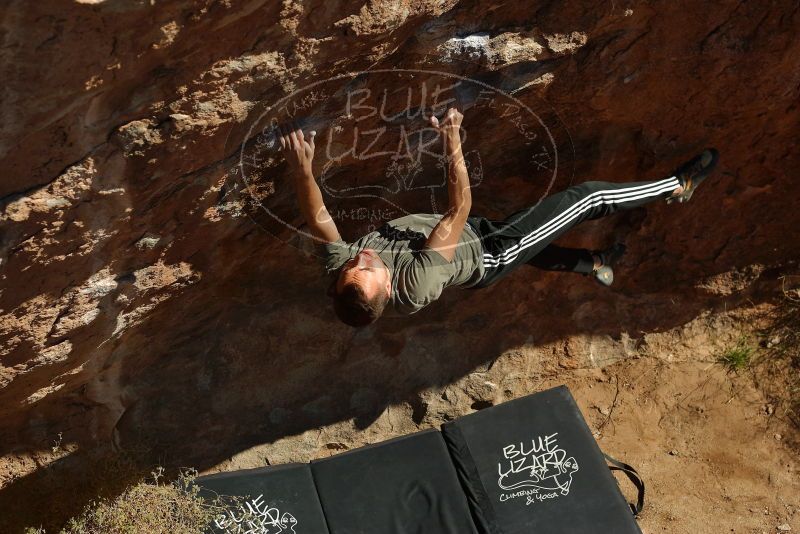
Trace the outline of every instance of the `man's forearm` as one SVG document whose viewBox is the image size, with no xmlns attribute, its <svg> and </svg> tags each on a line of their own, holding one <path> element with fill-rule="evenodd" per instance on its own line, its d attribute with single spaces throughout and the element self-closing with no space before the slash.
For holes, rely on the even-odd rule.
<svg viewBox="0 0 800 534">
<path fill-rule="evenodd" d="M 471 207 L 471 193 L 468 174 L 461 147 L 461 140 L 459 131 L 461 114 L 451 107 L 448 111 L 441 129 L 448 165 L 448 188 L 449 206 L 447 211 L 428 237 L 425 247 L 437 251 L 443 258 L 449 262 L 453 261 L 459 241 L 464 230 Z M 435 117 L 430 120 L 435 127 L 439 124 Z"/>
<path fill-rule="evenodd" d="M 468 175 L 462 151 L 460 134 L 456 131 L 455 133 L 446 135 L 445 143 L 448 160 L 448 194 L 450 211 L 456 217 L 466 219 L 471 208 L 471 192 Z"/>
<path fill-rule="evenodd" d="M 321 191 L 312 174 L 300 171 L 295 174 L 295 185 L 298 202 L 302 215 L 309 224 L 316 218 L 316 212 L 319 210 L 320 206 L 324 207 Z"/>
<path fill-rule="evenodd" d="M 309 227 L 311 235 L 325 242 L 332 242 L 339 238 L 338 232 L 325 206 L 320 189 L 313 175 L 309 172 L 298 171 L 295 177 L 295 185 L 300 211 Z"/>
</svg>

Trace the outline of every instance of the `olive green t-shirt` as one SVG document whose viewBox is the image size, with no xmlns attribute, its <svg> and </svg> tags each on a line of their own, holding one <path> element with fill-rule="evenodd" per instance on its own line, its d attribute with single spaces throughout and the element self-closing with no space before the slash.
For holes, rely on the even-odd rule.
<svg viewBox="0 0 800 534">
<path fill-rule="evenodd" d="M 344 263 L 364 249 L 371 249 L 375 251 L 390 271 L 392 291 L 389 304 L 398 314 L 412 314 L 437 299 L 445 287 L 454 286 L 470 287 L 479 281 L 484 273 L 482 244 L 472 227 L 466 222 L 452 262 L 448 262 L 439 252 L 423 248 L 428 237 L 443 216 L 438 214 L 414 214 L 389 221 L 377 230 L 369 233 L 352 243 L 347 243 L 341 239 L 335 242 L 318 245 L 318 251 L 326 271 L 331 276 L 338 275 L 338 270 Z"/>
</svg>

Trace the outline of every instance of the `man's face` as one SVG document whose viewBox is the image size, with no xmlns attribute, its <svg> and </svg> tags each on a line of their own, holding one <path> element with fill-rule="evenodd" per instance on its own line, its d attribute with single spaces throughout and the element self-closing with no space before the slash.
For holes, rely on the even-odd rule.
<svg viewBox="0 0 800 534">
<path fill-rule="evenodd" d="M 346 285 L 353 283 L 359 285 L 367 297 L 371 298 L 381 291 L 390 294 L 391 286 L 389 272 L 385 265 L 376 252 L 370 249 L 364 249 L 344 264 L 340 272 L 336 285 L 336 292 L 340 293 Z"/>
</svg>

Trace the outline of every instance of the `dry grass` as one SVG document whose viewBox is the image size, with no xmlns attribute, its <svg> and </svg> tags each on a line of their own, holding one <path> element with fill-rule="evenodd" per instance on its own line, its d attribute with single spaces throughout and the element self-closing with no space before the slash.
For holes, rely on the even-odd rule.
<svg viewBox="0 0 800 534">
<path fill-rule="evenodd" d="M 163 470 L 158 469 L 149 480 L 143 480 L 132 486 L 115 498 L 102 500 L 91 503 L 79 516 L 72 518 L 62 530 L 61 534 L 174 534 L 203 533 L 219 510 L 218 504 L 205 502 L 198 494 L 198 488 L 189 485 L 194 476 L 191 472 L 182 474 L 177 481 L 170 483 L 163 482 Z M 28 528 L 25 534 L 47 534 L 43 528 Z"/>
</svg>

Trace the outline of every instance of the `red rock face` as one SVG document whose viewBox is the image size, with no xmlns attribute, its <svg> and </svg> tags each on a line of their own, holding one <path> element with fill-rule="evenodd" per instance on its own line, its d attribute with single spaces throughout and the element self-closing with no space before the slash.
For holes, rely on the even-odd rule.
<svg viewBox="0 0 800 534">
<path fill-rule="evenodd" d="M 77 0 L 68 6 L 55 2 L 10 2 L 2 11 L 3 94 L 0 104 L 0 281 L 0 448 L 7 490 L 45 465 L 82 466 L 48 450 L 57 438 L 71 454 L 108 446 L 149 448 L 160 462 L 209 468 L 243 450 L 354 420 L 354 429 L 334 443 L 356 439 L 389 404 L 408 406 L 393 433 L 433 425 L 486 396 L 523 394 L 526 387 L 510 382 L 498 389 L 461 378 L 503 356 L 520 355 L 524 372 L 603 366 L 636 353 L 652 333 L 683 326 L 701 315 L 765 301 L 767 287 L 799 257 L 798 98 L 800 91 L 800 16 L 795 2 L 701 4 L 676 1 L 659 6 L 606 2 L 590 4 L 390 1 L 290 3 L 251 1 L 157 3 Z M 388 128 L 368 151 L 397 153 L 400 125 L 358 107 L 348 118 L 342 106 L 348 92 L 368 88 L 375 108 L 384 89 L 389 109 L 413 112 L 421 91 L 457 78 L 494 93 L 498 106 L 478 105 L 464 112 L 465 145 L 474 185 L 473 212 L 493 217 L 526 207 L 546 194 L 585 180 L 629 181 L 660 178 L 707 145 L 720 149 L 721 167 L 685 206 L 654 205 L 634 213 L 582 225 L 566 240 L 573 245 L 600 247 L 622 238 L 629 247 L 611 291 L 578 276 L 521 270 L 497 285 L 481 291 L 448 290 L 439 301 L 412 317 L 388 320 L 360 332 L 336 323 L 315 258 L 307 253 L 290 177 L 283 159 L 256 145 L 260 113 L 292 92 L 295 117 L 317 119 L 319 145 L 343 152 L 358 127 L 360 148 L 371 142 L 364 132 Z M 326 200 L 346 239 L 352 240 L 384 220 L 410 212 L 442 211 L 447 199 L 432 156 L 417 169 L 412 158 L 350 157 L 335 161 L 318 148 L 316 172 L 327 179 Z M 270 461 L 304 460 L 322 453 L 316 446 L 300 440 L 270 450 Z M 429 396 L 457 382 L 464 402 L 444 403 Z M 307 98 L 310 85 L 336 77 L 325 95 Z M 241 146 L 260 156 L 246 168 L 240 165 Z M 360 186 L 380 192 L 366 198 L 344 193 Z M 518 115 L 501 105 L 516 102 L 532 111 Z"/>
</svg>

